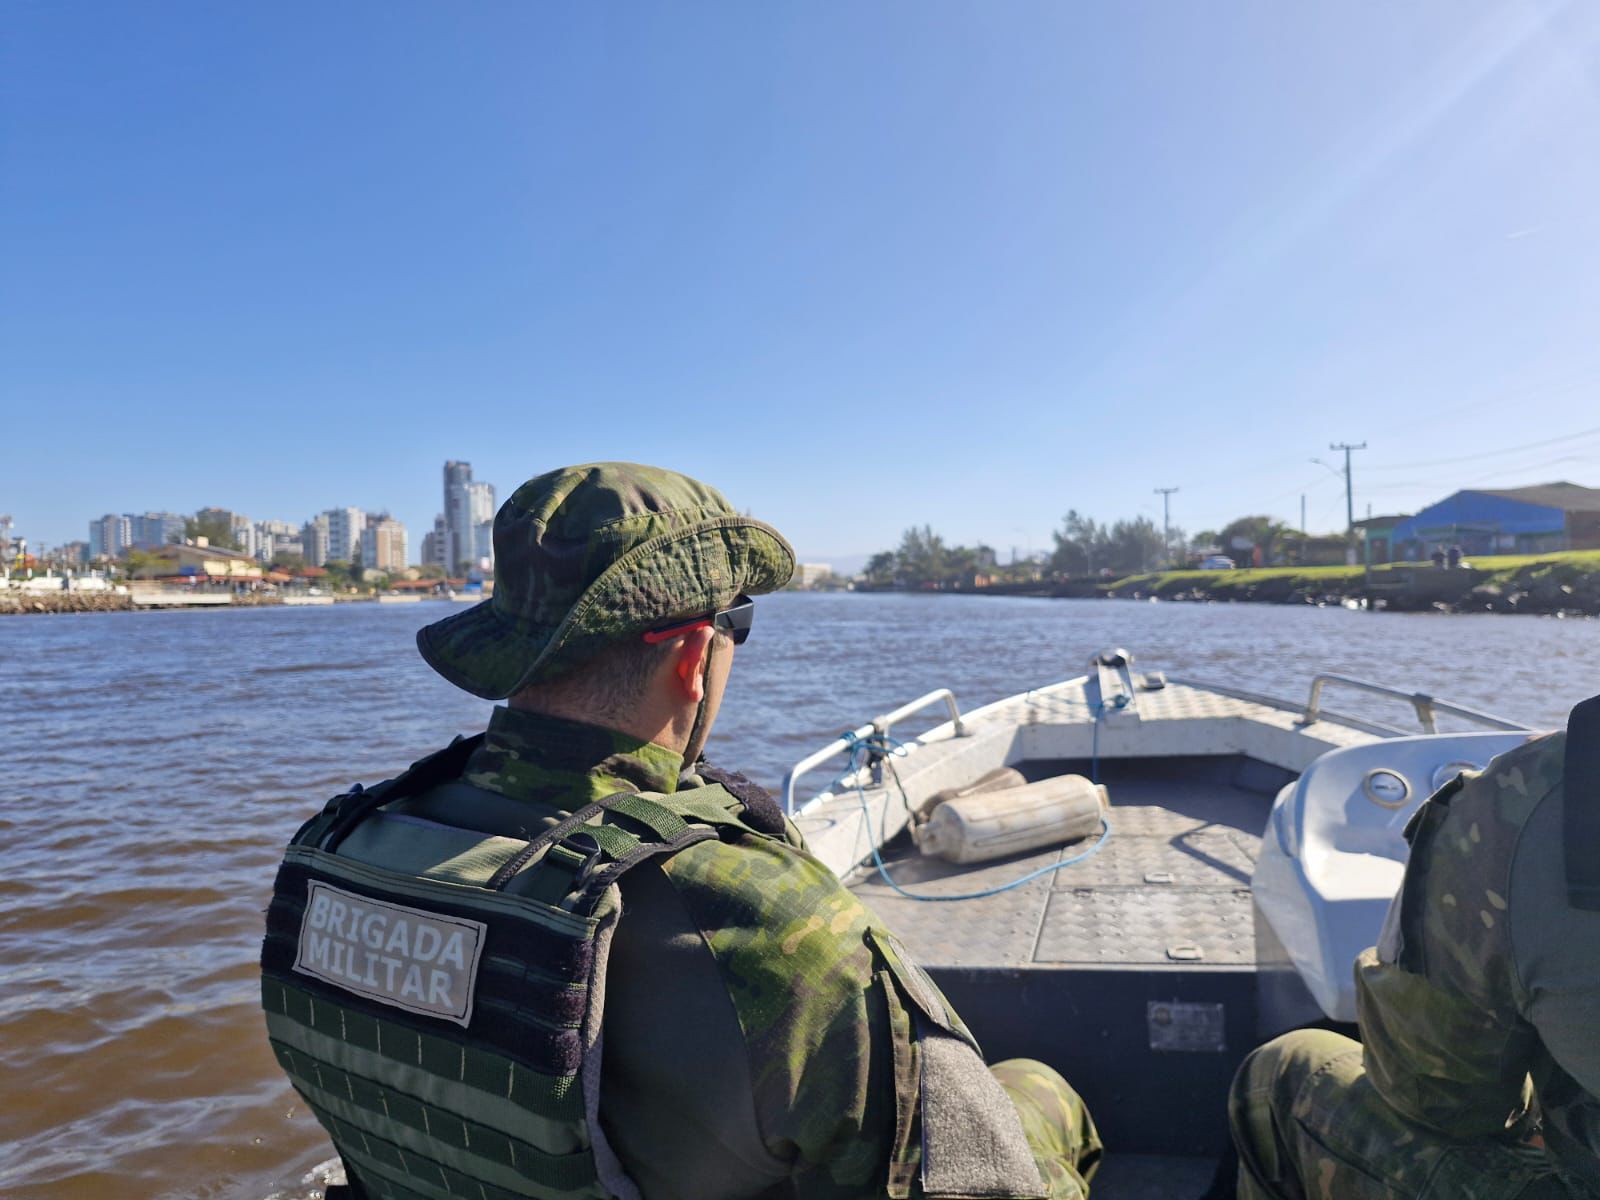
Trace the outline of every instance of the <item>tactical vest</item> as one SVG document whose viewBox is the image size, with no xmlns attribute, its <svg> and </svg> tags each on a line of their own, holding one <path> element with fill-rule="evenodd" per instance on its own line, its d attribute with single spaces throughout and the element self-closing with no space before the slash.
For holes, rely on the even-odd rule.
<svg viewBox="0 0 1600 1200">
<path fill-rule="evenodd" d="M 740 801 L 718 784 L 670 795 L 621 793 L 582 808 L 531 840 L 494 836 L 382 811 L 384 806 L 456 779 L 482 737 L 458 742 L 384 784 L 336 797 L 293 838 L 277 875 L 262 955 L 263 999 L 270 1042 L 278 1061 L 334 1142 L 359 1189 L 374 1200 L 509 1200 L 528 1196 L 555 1200 L 638 1195 L 599 1126 L 600 1029 L 607 953 L 620 908 L 617 880 L 632 866 L 726 834 L 769 836 L 742 819 Z M 379 868 L 338 852 L 351 837 L 388 839 L 406 870 Z"/>
</svg>

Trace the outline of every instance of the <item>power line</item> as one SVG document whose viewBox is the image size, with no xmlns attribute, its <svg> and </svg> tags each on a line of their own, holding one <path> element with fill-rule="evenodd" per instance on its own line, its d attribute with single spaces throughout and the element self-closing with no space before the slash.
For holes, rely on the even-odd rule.
<svg viewBox="0 0 1600 1200">
<path fill-rule="evenodd" d="M 1585 374 L 1527 386 L 1508 389 L 1504 392 L 1464 403 L 1447 405 L 1418 415 L 1414 420 L 1386 427 L 1391 434 L 1425 426 L 1435 426 L 1444 419 L 1456 419 L 1477 413 L 1492 407 L 1503 408 L 1553 396 L 1562 395 L 1581 390 L 1592 390 L 1595 386 L 1594 364 L 1585 367 Z"/>
<path fill-rule="evenodd" d="M 1567 463 L 1600 463 L 1600 453 L 1561 454 L 1560 456 L 1495 468 L 1486 473 L 1464 480 L 1459 477 L 1436 479 L 1390 480 L 1365 485 L 1367 491 L 1380 493 L 1392 493 L 1412 491 L 1446 492 L 1471 489 L 1476 484 L 1501 477 L 1530 473 Z"/>
<path fill-rule="evenodd" d="M 1372 466 L 1369 470 L 1380 471 L 1403 470 L 1448 465 L 1497 457 L 1600 435 L 1600 426 L 1590 429 L 1525 444 L 1456 457 L 1407 463 Z"/>
</svg>

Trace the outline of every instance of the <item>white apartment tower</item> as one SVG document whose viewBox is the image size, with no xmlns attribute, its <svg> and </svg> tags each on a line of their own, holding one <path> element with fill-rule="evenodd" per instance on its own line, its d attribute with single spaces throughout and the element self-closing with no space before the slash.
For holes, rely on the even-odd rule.
<svg viewBox="0 0 1600 1200">
<path fill-rule="evenodd" d="M 492 524 L 496 506 L 495 490 L 490 483 L 473 481 L 470 462 L 447 461 L 444 468 L 445 569 L 453 574 L 464 561 L 475 567 L 492 568 Z"/>
<path fill-rule="evenodd" d="M 254 547 L 253 555 L 263 562 L 270 562 L 274 555 L 280 552 L 291 553 L 301 553 L 300 530 L 288 522 L 276 520 L 255 521 L 252 528 L 251 543 Z"/>
<path fill-rule="evenodd" d="M 90 522 L 89 527 L 90 554 L 92 559 L 120 557 L 133 543 L 131 518 L 126 515 L 107 514 L 101 518 Z"/>
<path fill-rule="evenodd" d="M 338 508 L 325 511 L 323 515 L 327 520 L 328 536 L 327 560 L 353 562 L 360 552 L 362 533 L 366 526 L 366 514 L 360 508 Z"/>
</svg>

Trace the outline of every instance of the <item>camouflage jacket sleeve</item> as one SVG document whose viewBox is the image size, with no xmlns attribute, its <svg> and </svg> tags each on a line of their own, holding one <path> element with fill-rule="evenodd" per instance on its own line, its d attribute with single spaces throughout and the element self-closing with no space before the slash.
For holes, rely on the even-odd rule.
<svg viewBox="0 0 1600 1200">
<path fill-rule="evenodd" d="M 1529 813 L 1559 783 L 1564 742 L 1558 735 L 1539 739 L 1498 758 L 1484 774 L 1466 773 L 1425 803 L 1409 830 L 1413 846 L 1401 892 L 1391 908 L 1378 948 L 1366 951 L 1356 963 L 1359 1014 L 1368 1077 L 1388 1103 L 1407 1117 L 1454 1137 L 1501 1134 L 1525 1108 L 1527 1076 L 1539 1046 L 1513 956 L 1507 908 L 1514 851 Z"/>
<path fill-rule="evenodd" d="M 1042 1197 L 1047 1191 L 1014 1103 L 985 1066 L 976 1043 L 933 983 L 827 868 L 805 851 L 795 830 L 779 820 L 769 833 L 690 845 L 658 866 L 671 895 L 648 898 L 634 879 L 634 917 L 624 916 L 617 946 L 623 948 L 630 923 L 673 908 L 681 911 L 705 960 L 668 963 L 659 950 L 664 938 L 646 935 L 629 976 L 648 991 L 631 1045 L 646 1048 L 651 1028 L 684 1043 L 672 1054 L 645 1049 L 653 1067 L 672 1057 L 680 1065 L 648 1091 L 673 1103 L 633 1105 L 634 1165 L 681 1164 L 645 1195 L 812 1200 L 937 1196 Z M 681 1145 L 720 1154 L 724 1177 L 685 1189 Z M 696 989 L 695 1010 L 728 1014 L 729 1025 L 713 1025 L 684 1010 L 692 975 L 703 978 L 702 965 L 712 976 Z M 618 1015 L 608 997 L 608 1071 Z"/>
<path fill-rule="evenodd" d="M 895 1148 L 894 1038 L 887 1010 L 873 999 L 879 966 L 867 937 L 868 914 L 825 866 L 790 845 L 752 837 L 737 844 L 707 842 L 672 857 L 664 869 L 717 962 L 744 1039 L 756 1124 L 769 1155 L 789 1165 L 790 1195 L 821 1199 L 879 1194 Z"/>
</svg>

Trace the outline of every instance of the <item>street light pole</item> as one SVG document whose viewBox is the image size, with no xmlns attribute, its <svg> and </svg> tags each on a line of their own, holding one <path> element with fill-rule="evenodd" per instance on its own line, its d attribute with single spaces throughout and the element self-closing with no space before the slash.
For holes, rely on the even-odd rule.
<svg viewBox="0 0 1600 1200">
<path fill-rule="evenodd" d="M 1364 450 L 1368 445 L 1364 442 L 1359 444 L 1344 443 L 1340 444 L 1330 444 L 1330 450 L 1344 451 L 1345 459 L 1344 473 L 1347 495 L 1347 536 L 1353 536 L 1354 532 L 1353 501 L 1353 493 L 1351 463 L 1351 452 L 1357 450 Z"/>
<path fill-rule="evenodd" d="M 1154 493 L 1163 495 L 1163 547 L 1164 555 L 1169 565 L 1171 561 L 1170 544 L 1170 495 L 1181 490 L 1175 486 L 1168 488 L 1155 488 Z"/>
</svg>

